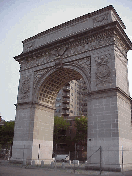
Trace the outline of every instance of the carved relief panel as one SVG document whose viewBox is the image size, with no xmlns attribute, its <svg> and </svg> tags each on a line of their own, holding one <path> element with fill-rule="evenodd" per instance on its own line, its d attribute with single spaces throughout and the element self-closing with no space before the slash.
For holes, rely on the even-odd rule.
<svg viewBox="0 0 132 176">
<path fill-rule="evenodd" d="M 111 55 L 109 54 L 104 54 L 106 55 L 102 55 L 95 58 L 96 68 L 95 76 L 96 80 L 96 86 L 101 85 L 105 85 L 106 83 L 110 83 L 111 81 L 111 74 L 110 61 Z"/>
<path fill-rule="evenodd" d="M 44 68 L 49 67 L 55 65 L 60 65 L 67 61 L 67 60 L 70 61 L 70 57 L 75 56 L 77 59 L 80 54 L 106 46 L 113 44 L 114 44 L 114 40 L 113 33 L 111 30 L 105 32 L 97 34 L 98 35 L 85 36 L 78 39 L 76 38 L 61 44 L 59 46 L 55 46 L 51 48 L 45 49 L 42 50 L 42 51 L 35 53 L 31 53 L 33 54 L 29 56 L 24 59 L 25 60 L 20 62 L 21 66 L 21 71 L 27 69 L 32 68 L 38 66 L 43 66 Z"/>
<path fill-rule="evenodd" d="M 28 100 L 30 96 L 31 86 L 31 74 L 27 75 L 22 75 L 20 81 L 19 90 L 18 97 L 18 101 L 23 101 Z"/>
<path fill-rule="evenodd" d="M 109 13 L 105 13 L 103 14 L 96 16 L 98 17 L 93 18 L 93 23 L 94 27 L 102 25 L 108 23 L 109 19 Z"/>
</svg>

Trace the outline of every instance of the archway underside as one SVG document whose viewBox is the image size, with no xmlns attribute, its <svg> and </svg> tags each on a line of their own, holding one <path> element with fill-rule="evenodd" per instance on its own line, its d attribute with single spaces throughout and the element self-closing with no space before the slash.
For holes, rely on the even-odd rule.
<svg viewBox="0 0 132 176">
<path fill-rule="evenodd" d="M 41 85 L 40 90 L 37 97 L 38 102 L 42 104 L 47 105 L 51 107 L 54 107 L 55 103 L 55 100 L 58 93 L 60 89 L 64 86 L 66 86 L 64 85 L 72 80 L 78 80 L 82 78 L 82 75 L 76 71 L 68 68 L 61 68 L 59 69 L 54 72 L 44 80 L 43 84 Z"/>
</svg>

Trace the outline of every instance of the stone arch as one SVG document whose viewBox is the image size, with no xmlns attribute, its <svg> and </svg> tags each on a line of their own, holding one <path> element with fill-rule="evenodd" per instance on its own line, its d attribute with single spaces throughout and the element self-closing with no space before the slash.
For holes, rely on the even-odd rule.
<svg viewBox="0 0 132 176">
<path fill-rule="evenodd" d="M 33 96 L 34 102 L 38 103 L 38 102 L 42 104 L 48 105 L 52 107 L 54 106 L 55 100 L 56 97 L 59 91 L 64 85 L 72 80 L 78 80 L 82 78 L 83 78 L 85 82 L 87 87 L 87 91 L 91 90 L 90 89 L 90 83 L 88 77 L 87 77 L 85 72 L 82 69 L 80 65 L 80 68 L 74 65 L 70 65 L 68 64 L 61 67 L 49 70 L 48 73 L 42 75 L 38 81 L 37 87 L 35 88 L 34 93 L 34 98 Z"/>
<path fill-rule="evenodd" d="M 123 146 L 126 150 L 132 148 L 131 107 L 131 100 L 128 89 L 127 70 L 127 52 L 132 48 L 132 44 L 124 31 L 125 26 L 112 5 L 77 18 L 45 31 L 23 41 L 23 53 L 13 58 L 20 63 L 20 82 L 17 103 L 15 129 L 12 152 L 12 160 L 22 161 L 27 158 L 29 162 L 34 159 L 37 161 L 39 156 L 39 162 L 42 158 L 46 162 L 51 162 L 52 158 L 54 114 L 54 100 L 57 93 L 64 84 L 72 79 L 78 79 L 83 77 L 86 83 L 87 87 L 88 121 L 87 159 L 101 146 L 102 148 L 102 167 L 110 169 L 116 169 L 121 170 L 121 157 L 119 149 Z M 61 78 L 58 86 L 56 74 L 59 75 L 59 70 L 64 71 L 71 76 L 69 79 Z M 128 167 L 132 160 L 131 155 L 124 155 L 125 167 Z M 97 153 L 89 162 L 87 166 L 92 166 L 92 164 L 100 160 Z M 52 88 L 52 81 L 55 88 L 51 91 L 47 90 Z M 121 97 L 124 101 L 119 101 Z M 118 149 L 113 152 L 112 149 Z M 47 83 L 47 89 L 45 86 Z M 38 100 L 40 97 L 40 103 Z"/>
</svg>

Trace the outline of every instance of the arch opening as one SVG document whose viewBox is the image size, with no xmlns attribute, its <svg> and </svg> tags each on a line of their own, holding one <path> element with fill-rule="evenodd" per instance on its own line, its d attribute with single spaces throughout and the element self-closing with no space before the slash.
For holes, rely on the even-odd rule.
<svg viewBox="0 0 132 176">
<path fill-rule="evenodd" d="M 40 87 L 39 91 L 37 95 L 37 99 L 38 103 L 49 106 L 53 108 L 54 108 L 55 104 L 56 97 L 61 88 L 62 88 L 69 82 L 73 80 L 81 80 L 79 79 L 83 78 L 81 74 L 75 70 L 67 68 L 61 68 L 52 73 L 48 76 L 46 77 L 44 81 Z"/>
<path fill-rule="evenodd" d="M 54 126 L 55 104 L 57 96 L 60 90 L 65 87 L 65 89 L 68 87 L 68 83 L 73 81 L 74 80 L 78 81 L 82 79 L 85 83 L 84 78 L 85 80 L 83 73 L 81 75 L 81 70 L 80 72 L 77 70 L 73 68 L 67 68 L 61 67 L 51 73 L 48 73 L 47 76 L 43 77 L 43 75 L 40 79 L 40 84 L 38 85 L 38 89 L 36 90 L 37 94 L 37 97 L 36 95 L 38 105 L 35 106 L 34 126 L 33 147 L 33 153 L 35 153 L 35 148 L 39 142 L 42 146 L 40 150 L 41 154 L 41 159 L 51 159 L 52 154 L 53 150 L 53 132 Z M 64 119 L 68 117 L 70 115 L 69 111 L 70 107 L 67 103 L 67 97 L 66 97 L 69 92 L 66 89 L 65 92 L 65 98 L 63 94 L 63 98 L 62 105 L 63 103 L 62 112 L 60 113 L 64 118 Z M 50 154 L 45 153 L 46 150 L 48 150 Z M 69 101 L 71 95 L 69 93 Z M 86 89 L 87 91 L 87 86 Z M 66 91 L 68 92 L 67 94 Z"/>
</svg>

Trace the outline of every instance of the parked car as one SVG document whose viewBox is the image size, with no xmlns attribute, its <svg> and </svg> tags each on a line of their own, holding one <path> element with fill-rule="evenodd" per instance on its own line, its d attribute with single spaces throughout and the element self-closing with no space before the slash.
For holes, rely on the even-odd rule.
<svg viewBox="0 0 132 176">
<path fill-rule="evenodd" d="M 57 155 L 57 156 L 53 158 L 53 160 L 65 162 L 64 161 L 66 162 L 69 161 L 69 155 L 61 154 L 62 155 Z"/>
</svg>

